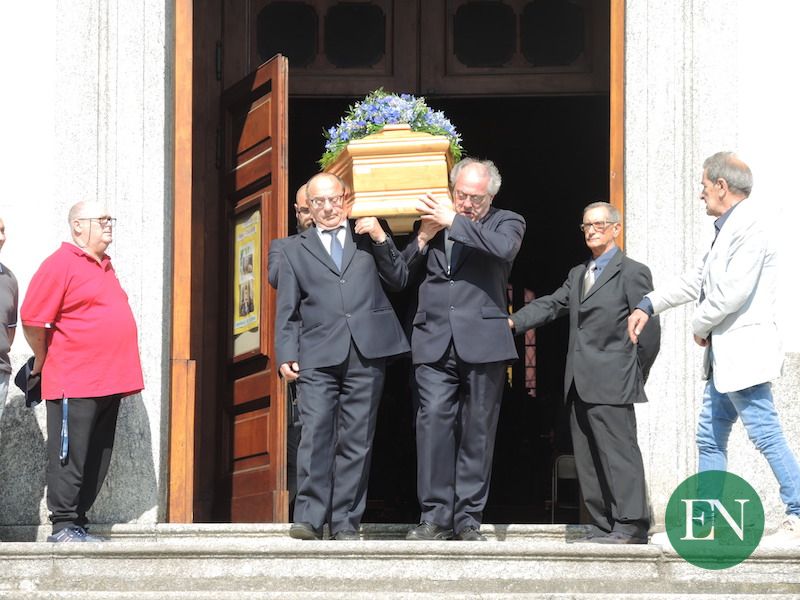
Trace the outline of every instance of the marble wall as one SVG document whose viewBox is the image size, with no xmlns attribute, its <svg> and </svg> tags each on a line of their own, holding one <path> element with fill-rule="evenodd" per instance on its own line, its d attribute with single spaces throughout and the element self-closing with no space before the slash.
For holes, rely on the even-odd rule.
<svg viewBox="0 0 800 600">
<path fill-rule="evenodd" d="M 779 178 L 794 168 L 789 144 L 796 138 L 781 131 L 798 132 L 798 117 L 782 98 L 783 82 L 766 74 L 793 72 L 793 54 L 785 50 L 800 12 L 797 8 L 783 5 L 781 18 L 754 0 L 690 0 L 679 3 L 632 0 L 626 3 L 625 96 L 625 186 L 626 242 L 628 254 L 652 267 L 656 287 L 685 270 L 710 244 L 713 234 L 713 218 L 707 216 L 699 196 L 702 161 L 717 150 L 735 150 L 753 168 L 755 185 L 749 202 L 760 202 L 776 217 L 787 213 L 789 199 Z M 696 471 L 697 455 L 694 438 L 703 387 L 700 377 L 702 350 L 691 341 L 691 306 L 684 306 L 664 313 L 662 349 L 647 386 L 650 403 L 638 409 L 642 445 L 656 519 L 662 523 L 667 499 L 679 482 Z M 795 452 L 800 454 L 800 405 L 797 401 L 800 365 L 797 315 L 782 304 L 780 323 L 788 353 L 783 377 L 775 383 L 776 403 L 789 441 Z M 729 446 L 730 470 L 744 477 L 756 488 L 764 502 L 769 528 L 783 513 L 777 485 L 766 462 L 748 441 L 742 427 L 736 426 Z M 791 265 L 785 264 L 781 302 L 797 291 Z M 789 247 L 792 234 L 787 223 L 775 219 L 774 232 L 783 247 Z M 764 134 L 764 124 L 781 124 Z M 774 94 L 779 98 L 775 103 L 766 99 Z"/>
<path fill-rule="evenodd" d="M 25 196 L 2 202 L 2 213 L 10 238 L 0 258 L 17 274 L 22 299 L 28 281 L 42 260 L 69 237 L 67 211 L 78 200 L 104 201 L 118 221 L 109 253 L 139 325 L 139 340 L 146 390 L 124 401 L 119 417 L 116 447 L 107 481 L 90 516 L 96 522 L 155 522 L 164 519 L 167 433 L 171 227 L 171 63 L 170 2 L 155 0 L 128 3 L 73 0 L 17 8 L 15 24 L 22 31 L 39 31 L 38 24 L 49 23 L 30 50 L 41 54 L 41 70 L 30 61 L 17 87 L 41 91 L 44 102 L 37 114 L 27 110 L 23 98 L 15 108 L 20 118 L 30 118 L 30 125 L 20 129 L 27 139 L 36 131 L 35 154 L 26 155 L 25 161 L 41 161 L 34 175 L 25 181 Z M 47 522 L 44 488 L 45 455 L 44 444 L 45 407 L 26 409 L 18 391 L 12 386 L 0 424 L 0 526 Z M 21 332 L 12 349 L 13 367 L 18 367 L 30 354 Z M 40 122 L 51 124 L 41 132 Z"/>
</svg>

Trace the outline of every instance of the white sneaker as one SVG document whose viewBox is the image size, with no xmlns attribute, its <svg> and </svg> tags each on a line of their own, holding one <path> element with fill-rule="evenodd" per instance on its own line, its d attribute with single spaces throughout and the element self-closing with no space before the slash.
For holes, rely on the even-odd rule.
<svg viewBox="0 0 800 600">
<path fill-rule="evenodd" d="M 784 519 L 775 532 L 762 538 L 760 546 L 773 548 L 780 547 L 800 547 L 800 515 L 790 514 Z"/>
</svg>

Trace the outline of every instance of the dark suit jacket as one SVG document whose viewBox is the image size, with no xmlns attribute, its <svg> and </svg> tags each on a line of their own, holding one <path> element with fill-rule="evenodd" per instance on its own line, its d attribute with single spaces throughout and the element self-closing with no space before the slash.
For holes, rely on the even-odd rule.
<svg viewBox="0 0 800 600">
<path fill-rule="evenodd" d="M 461 245 L 448 276 L 443 230 L 430 240 L 424 253 L 419 251 L 415 235 L 403 252 L 411 270 L 425 269 L 425 276 L 418 293 L 418 307 L 413 320 L 412 343 L 412 359 L 414 364 L 435 362 L 443 356 L 451 339 L 460 358 L 469 363 L 477 364 L 512 360 L 518 357 L 512 334 L 507 323 L 507 282 L 514 258 L 520 249 L 525 230 L 525 221 L 519 214 L 490 206 L 488 213 L 478 223 L 460 215 L 456 216 L 450 229 L 450 238 Z"/>
<path fill-rule="evenodd" d="M 369 359 L 393 356 L 407 352 L 409 347 L 401 326 L 381 284 L 391 289 L 401 289 L 407 284 L 408 268 L 389 236 L 384 244 L 374 245 L 368 235 L 355 235 L 349 223 L 344 247 L 341 274 L 337 269 L 314 228 L 297 235 L 296 241 L 284 244 L 280 254 L 280 279 L 278 289 L 275 341 L 276 361 L 278 365 L 297 360 L 301 369 L 318 368 L 337 365 L 345 361 L 349 353 L 351 338 L 362 355 Z"/>
<path fill-rule="evenodd" d="M 643 385 L 658 352 L 660 344 L 660 323 L 652 318 L 639 338 L 638 347 L 631 343 L 627 333 L 627 318 L 645 294 L 653 289 L 651 274 L 646 266 L 627 257 L 618 249 L 598 278 L 585 299 L 580 298 L 588 261 L 571 269 L 564 284 L 551 295 L 536 299 L 511 316 L 517 333 L 548 323 L 569 313 L 570 327 L 564 386 L 565 399 L 573 380 L 580 398 L 585 402 L 593 404 L 624 404 L 647 401 Z"/>
<path fill-rule="evenodd" d="M 289 243 L 297 238 L 297 234 L 282 238 L 275 238 L 270 241 L 268 253 L 268 282 L 274 289 L 278 288 L 279 275 L 281 259 L 281 252 L 285 244 Z"/>
</svg>

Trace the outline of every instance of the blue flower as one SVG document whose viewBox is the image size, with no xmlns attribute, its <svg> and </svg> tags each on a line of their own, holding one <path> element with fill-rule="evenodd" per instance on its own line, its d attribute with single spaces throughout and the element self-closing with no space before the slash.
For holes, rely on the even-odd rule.
<svg viewBox="0 0 800 600">
<path fill-rule="evenodd" d="M 361 138 L 381 130 L 385 124 L 408 123 L 413 131 L 417 131 L 445 136 L 449 139 L 454 159 L 459 160 L 461 153 L 461 138 L 452 124 L 441 111 L 435 111 L 429 108 L 422 97 L 418 98 L 409 94 L 389 94 L 381 88 L 367 95 L 363 100 L 350 107 L 337 125 L 324 130 L 323 135 L 326 141 L 324 153 L 320 163 L 323 168 L 333 162 L 349 141 Z"/>
</svg>

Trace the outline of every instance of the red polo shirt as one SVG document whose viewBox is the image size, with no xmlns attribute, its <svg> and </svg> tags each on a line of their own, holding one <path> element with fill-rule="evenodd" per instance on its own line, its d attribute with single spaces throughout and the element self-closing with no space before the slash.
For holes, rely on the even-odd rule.
<svg viewBox="0 0 800 600">
<path fill-rule="evenodd" d="M 42 398 L 47 399 L 98 397 L 116 394 L 129 395 L 144 389 L 138 347 L 137 328 L 126 294 L 122 289 L 108 256 L 99 262 L 74 244 L 64 242 L 59 249 L 45 260 L 32 278 L 20 311 L 22 324 L 47 328 L 47 354 L 42 373 Z"/>
</svg>

